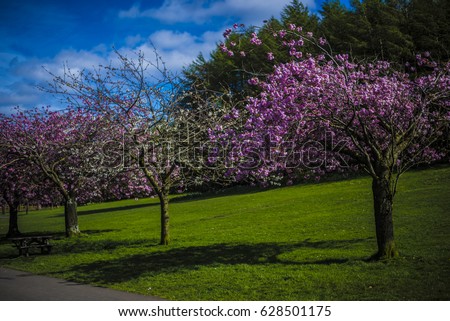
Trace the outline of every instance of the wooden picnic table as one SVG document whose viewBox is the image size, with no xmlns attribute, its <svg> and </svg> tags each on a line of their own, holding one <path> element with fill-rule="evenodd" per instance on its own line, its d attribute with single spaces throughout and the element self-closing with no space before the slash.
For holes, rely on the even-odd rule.
<svg viewBox="0 0 450 321">
<path fill-rule="evenodd" d="M 28 236 L 12 237 L 7 239 L 13 242 L 15 247 L 19 250 L 19 255 L 29 256 L 29 248 L 40 248 L 42 254 L 46 253 L 47 254 L 51 253 L 52 246 L 49 241 L 54 237 L 50 235 L 39 235 L 37 236 Z"/>
</svg>

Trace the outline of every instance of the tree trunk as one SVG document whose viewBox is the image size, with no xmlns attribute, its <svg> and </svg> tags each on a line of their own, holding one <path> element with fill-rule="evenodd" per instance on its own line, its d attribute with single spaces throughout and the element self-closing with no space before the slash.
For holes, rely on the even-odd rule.
<svg viewBox="0 0 450 321">
<path fill-rule="evenodd" d="M 8 232 L 6 236 L 9 237 L 13 237 L 17 236 L 21 234 L 18 227 L 18 209 L 19 205 L 18 203 L 16 204 L 10 204 L 9 207 L 9 225 Z"/>
<path fill-rule="evenodd" d="M 159 195 L 161 211 L 161 228 L 160 245 L 168 245 L 170 241 L 169 228 L 169 211 L 168 213 L 169 205 L 169 200 L 167 195 L 163 194 Z"/>
<path fill-rule="evenodd" d="M 78 224 L 77 209 L 77 205 L 75 200 L 71 198 L 70 198 L 66 200 L 65 205 L 65 220 L 66 236 L 68 237 L 77 236 L 81 233 L 80 232 Z"/>
<path fill-rule="evenodd" d="M 398 254 L 395 243 L 394 238 L 393 215 L 392 217 L 393 209 L 393 200 L 394 196 L 392 190 L 392 182 L 387 177 L 387 175 L 382 175 L 373 179 L 372 186 L 374 205 L 374 212 L 376 229 L 376 233 L 378 248 L 378 252 L 372 257 L 375 259 L 389 259 L 399 255 Z"/>
</svg>

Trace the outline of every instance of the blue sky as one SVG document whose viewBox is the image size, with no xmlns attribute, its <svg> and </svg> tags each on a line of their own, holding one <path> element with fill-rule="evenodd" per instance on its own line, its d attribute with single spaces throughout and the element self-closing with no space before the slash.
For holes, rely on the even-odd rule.
<svg viewBox="0 0 450 321">
<path fill-rule="evenodd" d="M 0 5 L 0 84 L 0 113 L 10 113 L 13 107 L 30 108 L 37 106 L 59 104 L 55 99 L 39 91 L 35 86 L 44 84 L 51 79 L 43 67 L 56 74 L 61 73 L 65 64 L 74 69 L 89 68 L 107 63 L 115 58 L 111 51 L 113 47 L 126 52 L 142 51 L 151 53 L 150 41 L 154 44 L 169 67 L 178 72 L 201 52 L 207 57 L 209 53 L 222 38 L 223 30 L 235 23 L 243 23 L 247 25 L 261 25 L 262 21 L 273 16 L 277 17 L 290 0 L 158 0 L 151 1 L 99 0 L 34 0 L 1 0 Z M 323 0 L 306 0 L 302 2 L 313 11 L 317 10 Z"/>
</svg>

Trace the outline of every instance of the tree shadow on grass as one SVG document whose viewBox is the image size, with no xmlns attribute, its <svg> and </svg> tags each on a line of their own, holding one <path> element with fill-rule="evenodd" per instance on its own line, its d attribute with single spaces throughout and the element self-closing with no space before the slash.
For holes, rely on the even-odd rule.
<svg viewBox="0 0 450 321">
<path fill-rule="evenodd" d="M 88 210 L 78 209 L 77 214 L 79 216 L 107 213 L 120 211 L 124 211 L 142 208 L 147 207 L 158 206 L 161 204 L 157 203 L 147 203 L 143 204 L 129 205 L 123 206 L 119 206 L 104 208 L 92 210 Z M 64 217 L 64 213 L 60 213 L 49 217 L 50 218 L 60 217 Z"/>
<path fill-rule="evenodd" d="M 35 231 L 23 233 L 19 235 L 23 237 L 40 236 L 52 236 L 52 240 L 66 239 L 66 233 L 63 231 L 57 231 L 59 232 L 45 230 L 43 231 Z M 120 231 L 120 229 L 101 229 L 103 230 L 98 229 L 94 230 L 90 229 L 91 230 L 82 230 L 82 235 L 87 235 L 104 234 L 104 233 Z M 10 239 L 5 236 L 1 236 L 0 239 L 0 244 L 6 243 L 10 243 Z"/>
<path fill-rule="evenodd" d="M 75 240 L 61 244 L 58 244 L 54 252 L 60 254 L 82 253 L 91 252 L 111 251 L 115 250 L 120 247 L 129 248 L 139 248 L 152 247 L 157 245 L 157 240 L 117 240 L 111 239 L 90 241 L 89 239 L 75 239 Z"/>
<path fill-rule="evenodd" d="M 133 247 L 140 247 L 145 245 L 145 243 L 150 243 L 150 241 L 117 241 L 113 240 L 91 241 L 86 236 L 111 232 L 120 231 L 119 229 L 105 229 L 101 230 L 82 230 L 83 236 L 79 237 L 67 238 L 64 232 L 45 231 L 24 233 L 20 236 L 25 237 L 40 236 L 45 235 L 52 236 L 50 242 L 53 246 L 52 253 L 56 253 L 60 254 L 67 253 L 71 253 L 94 252 L 104 250 L 113 250 L 118 247 L 122 246 Z M 9 239 L 5 237 L 0 237 L 0 245 L 5 245 L 5 248 L 0 253 L 0 259 L 13 259 L 20 257 L 17 249 Z M 33 251 L 29 253 L 31 257 L 41 254 L 40 251 Z M 66 242 L 57 243 L 53 241 L 66 240 Z M 156 245 L 156 240 L 152 243 Z"/>
<path fill-rule="evenodd" d="M 87 215 L 104 213 L 109 212 L 124 211 L 142 208 L 147 207 L 158 206 L 161 204 L 157 203 L 144 203 L 146 204 L 141 204 L 122 206 L 105 208 L 101 209 L 91 210 L 81 210 L 83 209 L 78 210 L 78 215 L 80 216 Z"/>
<path fill-rule="evenodd" d="M 270 190 L 276 187 L 265 187 L 265 188 L 258 186 L 235 186 L 232 187 L 217 189 L 201 192 L 193 192 L 181 195 L 174 194 L 170 200 L 170 203 L 182 203 L 186 202 L 199 201 L 203 200 L 229 196 L 239 195 L 254 194 Z"/>
<path fill-rule="evenodd" d="M 208 188 L 202 192 L 192 192 L 181 195 L 174 194 L 169 202 L 174 203 L 179 203 L 202 200 L 215 198 L 229 196 L 240 195 L 253 194 L 289 187 L 312 186 L 310 185 L 327 184 L 333 182 L 338 182 L 368 177 L 366 172 L 360 171 L 362 172 L 343 173 L 334 173 L 328 174 L 322 177 L 320 182 L 312 180 L 308 180 L 296 183 L 292 186 L 287 185 L 277 186 L 271 186 L 263 187 L 259 185 L 255 186 L 245 185 L 239 185 L 227 187 L 219 186 Z"/>
<path fill-rule="evenodd" d="M 216 244 L 205 246 L 198 246 L 170 249 L 161 248 L 161 251 L 144 254 L 133 255 L 112 260 L 104 260 L 86 264 L 82 264 L 72 267 L 68 272 L 72 275 L 74 280 L 90 283 L 113 284 L 135 279 L 143 275 L 156 275 L 197 269 L 204 266 L 245 264 L 252 265 L 280 264 L 289 265 L 325 265 L 346 263 L 349 259 L 341 259 L 331 258 L 312 261 L 299 261 L 280 259 L 279 255 L 304 248 L 321 249 L 325 251 L 331 249 L 344 249 L 353 244 L 367 241 L 367 239 L 354 239 L 352 240 L 341 240 L 313 242 L 309 240 L 293 244 L 273 243 L 245 244 Z"/>
</svg>

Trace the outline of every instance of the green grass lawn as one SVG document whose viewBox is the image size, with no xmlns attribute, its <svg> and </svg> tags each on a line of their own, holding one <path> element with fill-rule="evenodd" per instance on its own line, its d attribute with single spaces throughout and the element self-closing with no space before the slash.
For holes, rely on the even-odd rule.
<svg viewBox="0 0 450 321">
<path fill-rule="evenodd" d="M 80 228 L 87 234 L 78 238 L 67 240 L 60 234 L 64 228 L 63 209 L 44 210 L 20 216 L 19 225 L 23 233 L 59 233 L 60 238 L 54 241 L 54 252 L 50 255 L 34 255 L 27 258 L 17 256 L 17 251 L 7 242 L 0 243 L 0 265 L 66 279 L 176 300 L 450 300 L 450 166 L 406 173 L 401 179 L 395 202 L 394 219 L 396 238 L 401 257 L 388 262 L 370 262 L 366 261 L 376 250 L 376 244 L 372 211 L 371 182 L 369 178 L 359 178 L 345 181 L 295 186 L 263 191 L 245 189 L 194 198 L 182 197 L 174 198 L 170 205 L 172 244 L 164 247 L 157 245 L 159 233 L 159 207 L 156 199 L 127 200 L 79 207 Z M 0 234 L 5 235 L 7 228 L 7 216 L 0 216 Z"/>
</svg>

